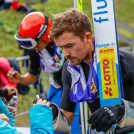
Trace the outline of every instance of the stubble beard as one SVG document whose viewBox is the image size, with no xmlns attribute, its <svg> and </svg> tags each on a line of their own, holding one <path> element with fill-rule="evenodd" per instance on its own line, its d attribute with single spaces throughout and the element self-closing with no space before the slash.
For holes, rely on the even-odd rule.
<svg viewBox="0 0 134 134">
<path fill-rule="evenodd" d="M 73 59 L 75 60 L 71 62 L 70 60 L 69 60 L 72 66 L 80 65 L 80 64 L 82 61 L 78 59 Z"/>
</svg>

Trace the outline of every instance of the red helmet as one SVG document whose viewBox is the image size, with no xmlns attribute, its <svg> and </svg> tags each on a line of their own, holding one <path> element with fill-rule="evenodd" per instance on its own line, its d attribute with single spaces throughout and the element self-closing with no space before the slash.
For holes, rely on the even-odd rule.
<svg viewBox="0 0 134 134">
<path fill-rule="evenodd" d="M 48 37 L 50 31 L 52 26 L 52 21 L 46 16 L 42 13 L 40 12 L 33 12 L 31 13 L 26 16 L 25 16 L 20 25 L 19 34 L 20 37 L 24 38 L 28 37 L 34 39 L 38 37 L 38 39 L 41 39 L 47 42 L 48 44 L 50 41 Z M 46 30 L 43 30 L 45 26 L 48 26 L 44 29 Z"/>
</svg>

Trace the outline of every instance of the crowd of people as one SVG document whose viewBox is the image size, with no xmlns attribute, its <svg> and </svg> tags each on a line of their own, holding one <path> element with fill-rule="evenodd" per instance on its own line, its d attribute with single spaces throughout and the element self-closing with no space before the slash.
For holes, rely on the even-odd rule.
<svg viewBox="0 0 134 134">
<path fill-rule="evenodd" d="M 9 69 L 4 72 L 6 75 L 6 81 L 9 81 L 4 85 L 11 84 L 13 86 L 3 88 L 5 89 L 0 91 L 1 97 L 5 97 L 10 95 L 14 95 L 16 90 L 17 84 L 28 85 L 36 82 L 37 81 L 42 69 L 44 72 L 48 72 L 53 74 L 53 80 L 50 85 L 48 94 L 47 98 L 39 98 L 37 97 L 34 101 L 33 106 L 30 110 L 29 114 L 30 118 L 30 128 L 32 134 L 37 133 L 51 134 L 54 133 L 64 134 L 68 133 L 75 134 L 81 134 L 80 119 L 79 102 L 83 102 L 86 101 L 91 112 L 88 121 L 90 125 L 86 133 L 101 133 L 106 132 L 112 127 L 113 123 L 122 128 L 128 126 L 134 126 L 134 95 L 133 91 L 134 85 L 134 74 L 132 61 L 134 60 L 134 55 L 128 52 L 120 50 L 119 52 L 121 63 L 122 75 L 124 91 L 124 98 L 122 98 L 122 104 L 113 106 L 100 107 L 100 103 L 99 92 L 97 92 L 95 97 L 90 100 L 89 97 L 91 97 L 92 90 L 91 86 L 93 78 L 96 72 L 94 72 L 95 52 L 94 41 L 94 37 L 92 33 L 91 25 L 87 15 L 81 12 L 76 9 L 70 9 L 62 13 L 55 15 L 53 23 L 49 17 L 40 12 L 34 12 L 30 13 L 24 17 L 20 25 L 18 34 L 15 34 L 15 38 L 22 49 L 29 49 L 30 63 L 28 72 L 23 75 L 17 70 L 13 70 L 6 58 L 6 67 L 8 64 Z M 13 133 L 19 133 L 14 127 L 14 122 L 13 116 L 16 112 L 7 108 L 3 103 L 0 99 L 2 108 L 7 110 L 2 111 L 0 115 L 0 122 L 5 129 L 5 133 L 8 129 Z M 0 71 L 0 79 L 4 76 Z M 0 133 L 4 131 L 0 126 Z"/>
</svg>

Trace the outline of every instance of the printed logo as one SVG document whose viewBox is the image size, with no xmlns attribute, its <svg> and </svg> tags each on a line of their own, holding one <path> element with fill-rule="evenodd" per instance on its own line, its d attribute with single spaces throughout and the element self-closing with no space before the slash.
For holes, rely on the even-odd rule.
<svg viewBox="0 0 134 134">
<path fill-rule="evenodd" d="M 114 114 L 112 111 L 112 109 L 111 111 L 108 107 L 104 107 L 106 113 L 107 111 L 111 117 L 115 115 Z"/>
<path fill-rule="evenodd" d="M 96 44 L 96 46 L 94 47 L 99 48 L 106 48 L 115 46 L 115 43 L 113 42 L 109 43 L 103 44 Z"/>
<path fill-rule="evenodd" d="M 107 87 L 106 86 L 106 90 L 104 90 L 105 94 L 111 96 L 113 96 L 112 89 Z"/>
<path fill-rule="evenodd" d="M 42 28 L 40 32 L 37 36 L 37 38 L 40 39 L 43 34 L 44 34 L 47 29 L 48 26 L 46 24 L 43 28 L 43 30 Z"/>
<path fill-rule="evenodd" d="M 92 91 L 91 91 L 94 95 L 97 91 L 96 86 L 93 78 L 92 79 L 92 86 L 91 87 Z"/>
<path fill-rule="evenodd" d="M 93 98 L 89 97 L 88 100 L 91 100 Z"/>
<path fill-rule="evenodd" d="M 104 99 L 118 98 L 119 96 L 118 87 L 117 74 L 116 67 L 116 63 L 115 54 L 114 47 L 109 47 L 111 48 L 103 48 L 99 50 L 100 64 L 101 73 L 102 81 L 103 98 Z"/>
<path fill-rule="evenodd" d="M 57 63 L 58 62 L 61 60 L 59 58 L 55 53 L 54 58 L 54 59 Z"/>
<path fill-rule="evenodd" d="M 103 50 L 100 50 L 100 53 L 103 53 Z"/>
<path fill-rule="evenodd" d="M 88 92 L 91 92 L 92 94 L 96 94 L 97 90 L 93 77 L 92 79 L 92 83 L 90 89 L 91 87 L 91 91 Z M 89 97 L 88 100 L 91 100 L 92 98 L 93 97 Z"/>
<path fill-rule="evenodd" d="M 105 0 L 101 1 L 103 0 L 96 0 L 96 6 L 97 4 L 99 5 L 95 8 L 97 8 L 97 12 L 95 12 L 93 13 L 94 17 L 94 21 L 97 23 L 101 23 L 104 22 L 109 21 L 109 18 L 107 18 L 108 11 L 107 8 L 108 4 L 107 6 L 107 1 Z"/>
<path fill-rule="evenodd" d="M 104 50 L 100 50 L 100 53 L 104 53 L 105 54 L 110 53 L 114 53 L 114 49 L 108 49 Z"/>
</svg>

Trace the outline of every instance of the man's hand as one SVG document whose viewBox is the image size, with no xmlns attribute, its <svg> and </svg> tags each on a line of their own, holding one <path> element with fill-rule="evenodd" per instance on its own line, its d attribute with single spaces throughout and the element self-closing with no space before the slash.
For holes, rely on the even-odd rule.
<svg viewBox="0 0 134 134">
<path fill-rule="evenodd" d="M 32 105 L 34 106 L 40 104 L 50 106 L 50 102 L 45 99 L 44 100 L 42 99 L 38 99 L 40 100 L 36 100 L 38 101 Z"/>
<path fill-rule="evenodd" d="M 16 83 L 20 83 L 20 76 L 19 72 L 15 71 L 11 72 L 13 71 L 8 71 L 7 76 L 9 80 L 10 81 Z"/>
<path fill-rule="evenodd" d="M 4 114 L 0 114 L 0 119 L 7 121 L 9 124 L 9 120 L 10 121 L 8 117 L 3 113 Z"/>
<path fill-rule="evenodd" d="M 8 91 L 8 96 L 15 94 L 17 89 L 16 89 L 13 87 L 6 87 Z"/>
<path fill-rule="evenodd" d="M 99 132 L 102 131 L 104 131 L 105 132 L 109 130 L 113 124 L 115 124 L 123 117 L 124 113 L 124 105 L 115 105 L 117 106 L 109 107 L 104 107 L 99 109 L 92 114 L 88 121 L 91 125 L 92 130 L 93 129 L 97 129 L 95 130 Z"/>
<path fill-rule="evenodd" d="M 13 116 L 15 117 L 15 116 L 17 112 L 16 108 L 11 106 L 7 106 L 7 108 L 8 108 L 11 113 L 12 111 Z"/>
</svg>

